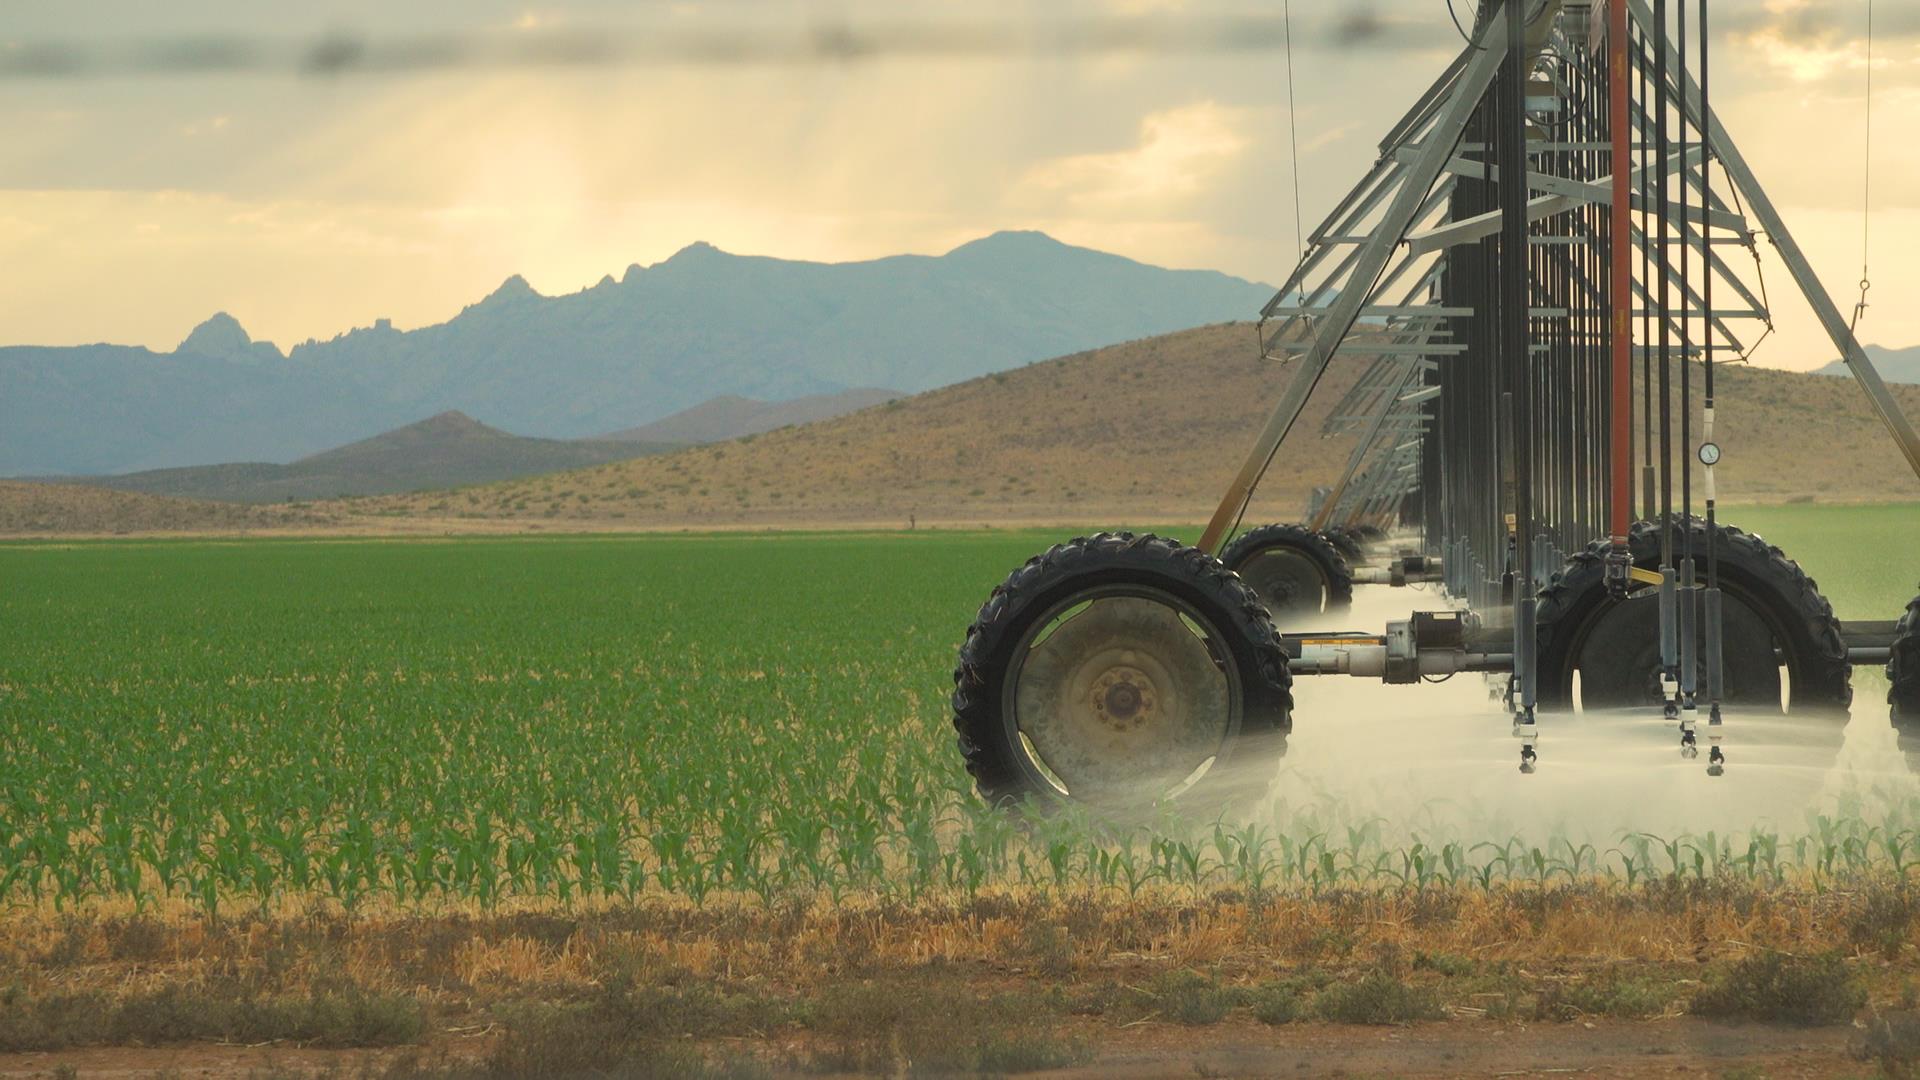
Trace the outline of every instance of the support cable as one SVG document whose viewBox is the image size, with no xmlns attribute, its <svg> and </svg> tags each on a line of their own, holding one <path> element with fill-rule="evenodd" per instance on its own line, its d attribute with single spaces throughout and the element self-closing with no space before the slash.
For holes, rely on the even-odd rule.
<svg viewBox="0 0 1920 1080">
<path fill-rule="evenodd" d="M 1873 86 L 1873 0 L 1867 0 L 1865 132 L 1863 157 L 1862 234 L 1862 269 L 1859 284 L 1859 297 L 1854 310 L 1850 331 L 1857 327 L 1868 305 L 1867 298 L 1871 285 L 1869 273 L 1871 194 Z"/>
<path fill-rule="evenodd" d="M 1297 132 L 1297 117 L 1294 84 L 1294 69 L 1291 42 L 1290 0 L 1286 0 L 1283 9 L 1283 24 L 1285 39 L 1285 61 L 1287 84 L 1287 101 L 1292 171 L 1292 189 L 1296 243 L 1300 261 L 1304 263 L 1306 253 L 1301 208 L 1300 177 Z"/>
</svg>

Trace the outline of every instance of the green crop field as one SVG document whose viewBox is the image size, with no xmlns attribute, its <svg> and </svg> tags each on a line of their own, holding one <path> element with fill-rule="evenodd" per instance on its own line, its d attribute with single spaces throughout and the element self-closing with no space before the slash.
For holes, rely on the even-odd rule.
<svg viewBox="0 0 1920 1080">
<path fill-rule="evenodd" d="M 1030 823 L 980 809 L 953 750 L 946 703 L 955 648 L 990 586 L 1058 533 L 981 534 L 638 536 L 610 538 L 21 544 L 0 548 L 0 901 L 63 904 L 101 897 L 217 905 L 318 897 L 341 903 L 669 897 L 970 893 L 995 885 L 1088 885 L 1130 892 L 1151 886 L 1490 879 L 1561 872 L 1686 872 L 1672 837 L 1625 842 L 1614 851 L 1442 838 L 1408 848 L 1360 827 L 1336 833 L 1287 818 L 1200 828 L 1099 829 L 1067 817 Z M 1828 588 L 1843 616 L 1892 618 L 1913 590 L 1915 508 L 1779 508 L 1728 515 L 1788 544 Z M 1762 836 L 1683 841 L 1711 861 L 1759 873 L 1834 858 L 1912 860 L 1917 817 L 1837 822 L 1799 847 Z"/>
</svg>

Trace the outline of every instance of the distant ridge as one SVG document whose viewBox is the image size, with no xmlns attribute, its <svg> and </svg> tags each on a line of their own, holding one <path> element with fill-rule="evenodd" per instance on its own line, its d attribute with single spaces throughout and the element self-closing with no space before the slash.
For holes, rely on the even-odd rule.
<svg viewBox="0 0 1920 1080">
<path fill-rule="evenodd" d="M 460 412 L 449 411 L 382 434 L 286 464 L 238 463 L 156 470 L 102 478 L 63 478 L 66 482 L 125 491 L 233 502 L 263 503 L 448 488 L 517 478 L 632 458 L 676 448 L 644 441 L 556 440 L 521 437 L 487 426 Z"/>
<path fill-rule="evenodd" d="M 1884 380 L 1891 383 L 1920 384 L 1920 345 L 1900 349 L 1891 349 L 1876 345 L 1866 345 L 1864 350 Z M 1821 375 L 1850 376 L 1852 371 L 1844 361 L 1836 360 L 1814 372 Z"/>
<path fill-rule="evenodd" d="M 555 438 L 588 438 L 653 422 L 727 394 L 771 403 L 884 386 L 909 394 L 1083 349 L 1253 315 L 1273 295 L 1270 287 L 1211 271 L 1166 269 L 1067 244 L 1035 232 L 1002 232 L 935 256 L 909 255 L 834 264 L 732 254 L 697 243 L 652 266 L 635 266 L 570 295 L 543 296 L 517 274 L 443 324 L 403 331 L 387 320 L 285 350 L 253 339 L 225 312 L 199 325 L 172 354 L 115 345 L 0 347 L 0 476 L 110 474 L 237 461 L 287 462 L 451 409 L 483 417 L 509 431 Z"/>
<path fill-rule="evenodd" d="M 782 402 L 763 402 L 735 395 L 722 395 L 652 423 L 611 433 L 602 438 L 622 441 L 635 440 L 658 443 L 697 444 L 722 441 L 771 431 L 782 427 L 825 420 L 908 396 L 892 390 L 858 389 L 830 395 L 815 395 Z"/>
</svg>

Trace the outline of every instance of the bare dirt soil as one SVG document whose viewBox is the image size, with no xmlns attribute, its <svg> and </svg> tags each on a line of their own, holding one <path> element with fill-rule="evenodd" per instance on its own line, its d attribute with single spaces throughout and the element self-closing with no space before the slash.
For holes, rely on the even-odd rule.
<svg viewBox="0 0 1920 1080">
<path fill-rule="evenodd" d="M 1098 1033 L 1098 1048 L 1086 1064 L 1027 1073 L 1035 1077 L 1126 1080 L 1165 1077 L 1532 1077 L 1584 1075 L 1630 1078 L 1683 1077 L 1829 1078 L 1866 1076 L 1870 1068 L 1848 1049 L 1858 1034 L 1847 1028 L 1800 1029 L 1680 1019 L 1525 1025 L 1480 1021 L 1447 1021 L 1399 1027 L 1311 1024 L 1272 1029 L 1246 1022 L 1203 1030 L 1151 1023 L 1128 1030 Z M 204 1046 L 97 1049 L 56 1053 L 0 1054 L 0 1078 L 46 1076 L 59 1066 L 72 1067 L 79 1076 L 107 1078 L 168 1076 L 222 1078 L 280 1075 L 402 1072 L 415 1060 L 424 1068 L 476 1066 L 484 1056 L 489 1040 L 451 1035 L 405 1051 L 327 1050 L 281 1046 Z M 751 1060 L 770 1076 L 816 1077 L 837 1075 L 789 1061 L 795 1047 L 775 1041 L 735 1040 L 722 1049 L 735 1061 Z"/>
</svg>

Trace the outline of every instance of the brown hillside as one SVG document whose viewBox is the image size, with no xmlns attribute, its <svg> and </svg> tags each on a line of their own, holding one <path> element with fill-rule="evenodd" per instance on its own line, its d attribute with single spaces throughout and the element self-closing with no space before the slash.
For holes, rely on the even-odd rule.
<svg viewBox="0 0 1920 1080">
<path fill-rule="evenodd" d="M 1107 523 L 1205 519 L 1284 385 L 1288 366 L 1259 361 L 1250 325 L 1227 323 L 1031 365 L 819 423 L 678 453 L 454 492 L 351 501 L 351 513 L 436 519 L 502 519 L 582 527 L 692 527 L 803 523 L 1007 522 L 1024 521 Z M 1852 380 L 1722 365 L 1718 437 L 1727 454 L 1719 476 L 1723 501 L 1817 499 L 1920 499 L 1920 485 L 1895 451 Z M 1319 437 L 1319 422 L 1366 361 L 1342 359 L 1328 376 L 1260 492 L 1252 519 L 1294 519 L 1312 487 L 1337 477 L 1351 442 Z M 1897 388 L 1908 410 L 1920 415 L 1920 386 Z"/>
<path fill-rule="evenodd" d="M 62 482 L 158 495 L 237 502 L 263 503 L 439 489 L 492 482 L 628 459 L 679 447 L 641 441 L 567 440 L 522 437 L 485 425 L 455 410 L 287 464 L 236 463 L 163 469 L 108 477 L 54 478 Z"/>
<path fill-rule="evenodd" d="M 785 401 L 766 402 L 735 395 L 722 395 L 651 423 L 607 434 L 601 439 L 685 445 L 709 443 L 764 433 L 781 427 L 828 420 L 865 408 L 908 396 L 898 391 L 879 389 L 854 389 L 835 394 L 814 395 Z"/>
<path fill-rule="evenodd" d="M 340 524 L 339 516 L 329 511 L 304 508 L 247 506 L 127 492 L 88 486 L 0 480 L 0 535 L 17 537 L 171 533 L 238 532 L 261 530 L 326 528 Z"/>
<path fill-rule="evenodd" d="M 1775 501 L 1794 498 L 1870 501 L 1920 499 L 1920 483 L 1853 378 L 1724 365 L 1717 367 L 1717 439 L 1726 453 L 1717 473 L 1724 501 Z M 1920 419 L 1920 385 L 1893 385 L 1889 387 L 1910 419 Z M 1701 391 L 1696 381 L 1695 401 Z"/>
<path fill-rule="evenodd" d="M 1285 366 L 1260 362 L 1251 326 L 1228 323 L 1039 363 L 813 424 L 659 457 L 445 494 L 354 501 L 356 512 L 604 521 L 611 525 L 727 525 L 793 522 L 906 523 L 910 515 L 925 521 L 1133 521 L 1204 516 L 1285 382 Z M 1317 398 L 1313 429 L 1291 445 L 1262 492 L 1264 500 L 1289 511 L 1339 467 L 1351 443 L 1318 438 L 1317 419 L 1357 373 L 1357 363 L 1333 373 Z"/>
</svg>

